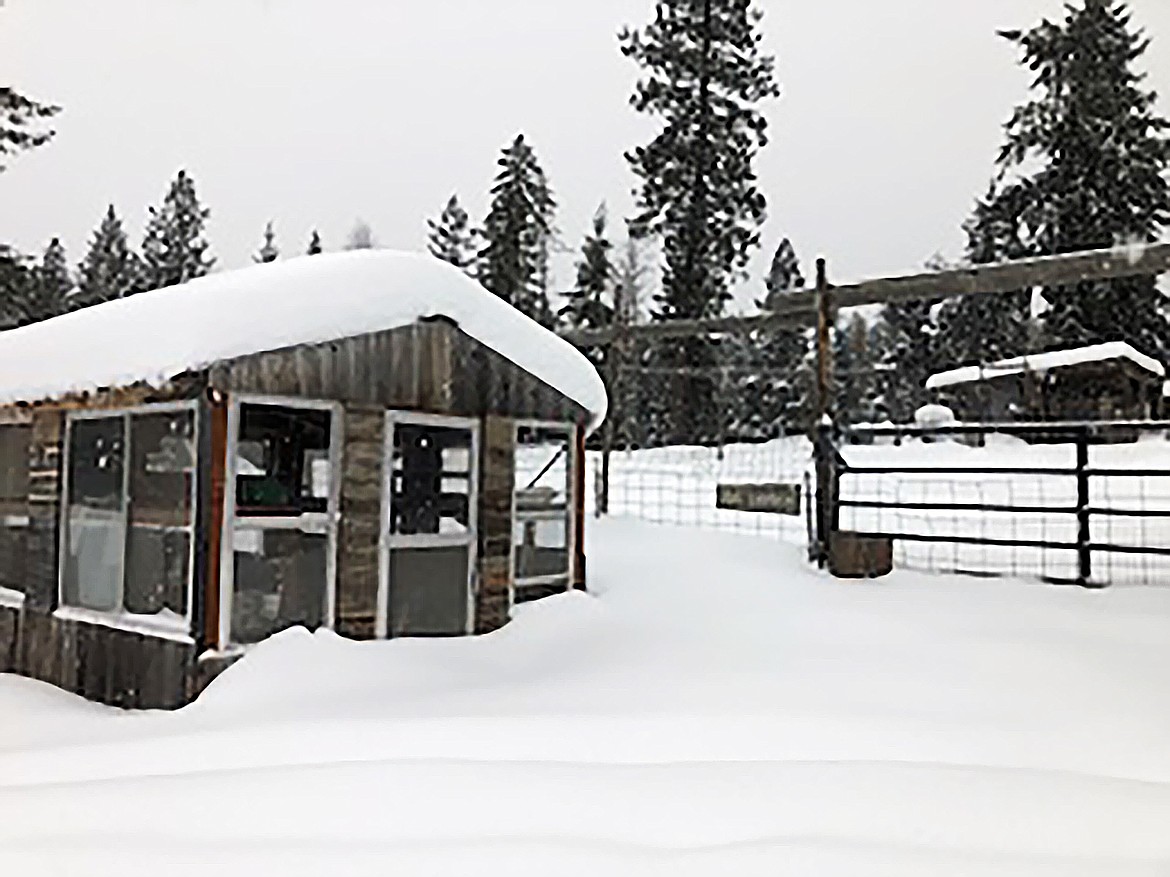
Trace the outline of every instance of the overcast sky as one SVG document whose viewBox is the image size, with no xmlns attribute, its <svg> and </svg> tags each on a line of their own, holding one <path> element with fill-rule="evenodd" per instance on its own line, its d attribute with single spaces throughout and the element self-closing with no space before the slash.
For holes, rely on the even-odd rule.
<svg viewBox="0 0 1170 877">
<path fill-rule="evenodd" d="M 412 250 L 425 246 L 425 222 L 456 191 L 479 220 L 500 147 L 522 130 L 534 145 L 556 190 L 563 241 L 574 249 L 602 198 L 618 217 L 629 212 L 633 182 L 622 152 L 652 135 L 653 125 L 627 107 L 637 69 L 618 52 L 616 33 L 623 24 L 642 25 L 653 14 L 650 0 L 0 0 L 0 82 L 64 107 L 53 144 L 17 159 L 0 178 L 0 239 L 33 252 L 59 234 L 77 259 L 107 204 L 113 202 L 138 239 L 146 205 L 159 202 L 176 170 L 187 167 L 212 213 L 210 236 L 221 267 L 243 266 L 259 245 L 265 221 L 273 219 L 283 248 L 301 252 L 313 227 L 320 228 L 327 248 L 339 248 L 358 217 L 372 224 L 379 244 Z M 934 252 L 959 253 L 961 223 L 989 179 L 1002 124 L 1029 82 L 997 28 L 1022 28 L 1061 10 L 1060 0 L 761 0 L 768 49 L 776 54 L 783 97 L 767 109 L 773 139 L 757 165 L 770 213 L 755 284 L 778 238 L 790 235 L 805 262 L 824 254 L 836 281 L 915 270 Z M 1170 1 L 1132 0 L 1135 14 L 1155 41 L 1146 59 L 1153 87 L 1170 97 Z M 567 283 L 571 258 L 561 257 L 559 281 Z"/>
</svg>

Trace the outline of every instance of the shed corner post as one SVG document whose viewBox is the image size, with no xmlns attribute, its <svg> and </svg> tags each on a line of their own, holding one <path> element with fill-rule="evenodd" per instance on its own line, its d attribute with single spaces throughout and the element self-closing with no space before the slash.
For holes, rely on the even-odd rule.
<svg viewBox="0 0 1170 877">
<path fill-rule="evenodd" d="M 573 533 L 573 565 L 571 581 L 572 590 L 587 591 L 585 542 L 586 494 L 586 471 L 587 467 L 586 448 L 586 426 L 578 425 L 575 431 L 573 480 L 573 513 L 572 517 Z"/>
<path fill-rule="evenodd" d="M 200 525 L 204 531 L 200 539 L 200 577 L 196 580 L 202 582 L 202 625 L 198 640 L 203 649 L 220 649 L 226 644 L 221 642 L 221 570 L 224 536 L 227 471 L 229 405 L 227 395 L 214 387 L 208 387 L 206 409 L 207 415 L 206 439 L 200 442 L 200 453 L 206 453 L 200 464 L 200 499 L 207 502 L 199 516 Z"/>
</svg>

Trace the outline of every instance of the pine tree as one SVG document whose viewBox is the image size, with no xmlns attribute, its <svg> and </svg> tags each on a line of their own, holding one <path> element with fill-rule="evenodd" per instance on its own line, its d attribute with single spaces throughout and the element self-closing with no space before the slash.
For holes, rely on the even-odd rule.
<svg viewBox="0 0 1170 877">
<path fill-rule="evenodd" d="M 1017 108 L 1007 124 L 1005 142 L 997 161 L 1001 190 L 990 209 L 997 222 L 1003 212 L 1014 220 L 1013 232 L 1028 255 L 1044 255 L 1158 240 L 1170 216 L 1170 145 L 1166 133 L 1170 124 L 1155 112 L 1156 94 L 1143 86 L 1145 75 L 1134 69 L 1150 45 L 1143 32 L 1132 27 L 1132 16 L 1126 4 L 1115 0 L 1084 0 L 1067 6 L 1063 21 L 1045 20 L 1028 32 L 1008 31 L 1001 34 L 1020 48 L 1022 65 L 1035 72 L 1032 98 Z M 1050 347 L 1067 347 L 1123 339 L 1150 354 L 1164 357 L 1170 347 L 1170 329 L 1153 276 L 1077 285 L 1070 288 L 1043 290 L 1049 306 L 1042 318 Z M 1008 209 L 1000 208 L 1000 199 L 1007 199 Z"/>
<path fill-rule="evenodd" d="M 431 254 L 443 261 L 447 262 L 469 274 L 474 275 L 476 253 L 475 233 L 471 226 L 468 214 L 460 205 L 457 195 L 452 194 L 438 220 L 428 220 L 428 248 Z"/>
<path fill-rule="evenodd" d="M 184 170 L 180 170 L 160 207 L 150 209 L 142 250 L 143 274 L 143 288 L 154 289 L 182 283 L 207 274 L 216 262 L 209 254 L 209 245 L 204 236 L 206 222 L 211 212 L 202 206 L 197 196 L 194 183 Z"/>
<path fill-rule="evenodd" d="M 942 367 L 990 362 L 1026 353 L 1031 335 L 1031 294 L 1028 289 L 1017 293 L 963 296 L 943 301 L 937 312 L 938 333 L 934 347 Z M 964 227 L 968 239 L 966 265 L 986 264 L 1022 258 L 1028 254 L 1019 236 L 1017 217 L 1021 208 L 1020 197 L 1025 190 L 1020 185 L 998 186 L 993 184 L 986 197 L 977 202 L 974 213 Z"/>
<path fill-rule="evenodd" d="M 129 247 L 127 236 L 114 208 L 111 204 L 94 234 L 85 257 L 77 269 L 78 282 L 76 291 L 70 302 L 71 309 L 81 308 L 133 294 L 140 288 L 142 267 L 139 258 Z"/>
<path fill-rule="evenodd" d="M 59 238 L 53 238 L 45 250 L 40 263 L 33 268 L 27 290 L 28 294 L 19 305 L 18 319 L 21 325 L 51 318 L 67 312 L 74 285 L 70 273 L 65 249 Z"/>
<path fill-rule="evenodd" d="M 574 286 L 566 295 L 566 303 L 558 314 L 567 326 L 577 329 L 595 329 L 610 324 L 615 316 L 612 298 L 614 275 L 614 267 L 611 262 L 612 245 L 607 238 L 607 211 L 604 202 L 594 215 L 591 231 L 583 243 Z"/>
<path fill-rule="evenodd" d="M 746 411 L 742 416 L 758 439 L 806 431 L 811 410 L 812 368 L 809 358 L 811 350 L 808 332 L 802 329 L 758 329 L 748 337 L 752 367 L 740 380 L 739 403 Z M 784 295 L 803 288 L 805 284 L 797 254 L 786 237 L 779 245 L 765 283 L 766 298 L 757 304 L 763 311 L 776 307 Z"/>
<path fill-rule="evenodd" d="M 769 309 L 774 296 L 781 295 L 791 290 L 803 288 L 805 283 L 794 247 L 788 238 L 783 238 L 780 243 L 774 256 L 766 281 L 767 294 L 761 307 Z"/>
<path fill-rule="evenodd" d="M 950 363 L 940 363 L 935 353 L 935 325 L 932 314 L 936 303 L 922 301 L 885 305 L 882 310 L 873 332 L 877 393 L 874 404 L 874 419 L 905 423 L 910 422 L 916 410 L 929 400 L 924 383 L 933 372 L 949 367 Z"/>
<path fill-rule="evenodd" d="M 276 261 L 280 255 L 280 251 L 276 243 L 274 227 L 274 223 L 270 220 L 266 225 L 264 233 L 264 240 L 262 245 L 258 252 L 253 256 L 253 260 L 258 263 L 270 263 Z"/>
<path fill-rule="evenodd" d="M 554 234 L 555 202 L 546 177 L 533 150 L 520 133 L 503 151 L 498 163 L 500 168 L 491 191 L 492 201 L 483 229 L 484 245 L 478 255 L 478 279 L 489 290 L 544 326 L 552 327 L 555 322 L 548 299 L 549 255 Z"/>
<path fill-rule="evenodd" d="M 875 412 L 874 407 L 877 391 L 869 325 L 862 315 L 854 314 L 850 320 L 835 333 L 834 348 L 836 421 L 845 424 L 872 422 Z"/>
<path fill-rule="evenodd" d="M 31 294 L 32 275 L 29 258 L 4 244 L 0 244 L 0 330 L 15 328 L 25 322 L 26 303 Z"/>
<path fill-rule="evenodd" d="M 318 231 L 314 229 L 311 234 L 310 241 L 307 250 L 307 255 L 314 255 L 321 254 L 323 250 L 320 236 Z"/>
<path fill-rule="evenodd" d="M 641 66 L 645 77 L 637 84 L 631 103 L 637 111 L 662 119 L 664 128 L 648 145 L 635 148 L 628 158 L 641 183 L 634 227 L 639 233 L 661 236 L 665 263 L 662 290 L 656 298 L 655 319 L 664 320 L 720 316 L 730 298 L 732 283 L 743 270 L 758 240 L 766 202 L 756 185 L 753 161 L 766 142 L 766 123 L 759 104 L 780 94 L 774 79 L 774 60 L 761 52 L 758 27 L 763 14 L 748 0 L 665 0 L 657 3 L 655 20 L 643 30 L 624 29 L 620 36 L 622 52 Z M 675 432 L 681 441 L 700 440 L 712 433 L 717 383 L 703 377 L 700 371 L 717 366 L 719 360 L 710 343 L 700 338 L 660 344 L 656 354 L 662 366 L 686 368 L 693 379 L 681 381 L 670 393 L 680 401 Z"/>
<path fill-rule="evenodd" d="M 359 219 L 351 230 L 346 242 L 345 249 L 349 251 L 371 249 L 375 248 L 376 244 L 372 228 L 368 223 L 363 220 Z"/>
<path fill-rule="evenodd" d="M 5 169 L 5 160 L 18 154 L 45 144 L 55 135 L 54 130 L 40 128 L 41 123 L 60 112 L 59 107 L 36 102 L 7 86 L 0 86 L 0 173 Z"/>
</svg>

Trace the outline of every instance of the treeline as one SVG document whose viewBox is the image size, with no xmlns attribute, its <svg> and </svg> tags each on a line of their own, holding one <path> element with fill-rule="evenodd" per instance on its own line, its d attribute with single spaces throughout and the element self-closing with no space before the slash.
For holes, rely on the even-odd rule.
<svg viewBox="0 0 1170 877">
<path fill-rule="evenodd" d="M 554 191 L 531 143 L 521 133 L 502 149 L 485 216 L 475 222 L 455 194 L 428 224 L 429 250 L 551 330 L 592 329 L 620 321 L 700 319 L 724 316 L 760 241 L 768 206 L 753 167 L 769 138 L 764 109 L 779 96 L 774 59 L 763 50 L 762 13 L 751 0 L 662 0 L 648 25 L 619 33 L 620 49 L 640 70 L 630 104 L 656 122 L 656 135 L 625 154 L 638 181 L 633 215 L 613 221 L 602 203 L 578 249 L 575 276 L 565 289 L 553 289 L 549 262 L 560 246 Z M 1159 240 L 1170 217 L 1168 126 L 1138 68 L 1150 44 L 1121 0 L 1075 0 L 1058 20 L 1044 20 L 1028 31 L 1003 31 L 1034 79 L 1028 97 L 1010 115 L 990 183 L 964 225 L 967 244 L 959 266 Z M 924 380 L 932 371 L 1036 351 L 1122 339 L 1162 361 L 1170 360 L 1170 323 L 1154 276 L 1010 294 L 901 304 L 844 320 L 835 328 L 836 414 L 839 421 L 907 420 L 925 400 Z M 763 439 L 808 428 L 814 380 L 809 332 L 776 329 L 749 335 L 674 339 L 616 352 L 608 348 L 585 350 L 610 381 L 617 440 L 641 445 Z M 215 264 L 203 233 L 207 216 L 189 176 L 180 172 L 160 206 L 151 209 L 141 246 L 132 249 L 113 207 L 104 217 L 79 264 L 71 267 L 58 240 L 36 260 L 0 249 L 0 324 L 11 326 L 204 274 Z M 47 141 L 46 122 L 56 110 L 0 88 L 0 160 Z M 754 299 L 759 310 L 806 284 L 796 250 L 784 236 Z M 268 262 L 280 254 L 270 223 L 255 259 Z M 358 223 L 346 248 L 375 246 L 370 226 Z M 315 233 L 306 251 L 321 252 L 321 238 Z"/>
</svg>

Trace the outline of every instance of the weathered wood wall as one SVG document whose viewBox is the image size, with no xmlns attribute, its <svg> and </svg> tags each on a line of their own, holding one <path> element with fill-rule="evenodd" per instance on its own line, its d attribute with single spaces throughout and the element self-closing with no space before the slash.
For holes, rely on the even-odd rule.
<svg viewBox="0 0 1170 877">
<path fill-rule="evenodd" d="M 515 424 L 510 418 L 489 415 L 484 420 L 481 444 L 481 474 L 478 507 L 478 551 L 475 632 L 484 633 L 498 629 L 507 623 L 512 582 L 511 556 L 512 548 L 512 501 L 514 484 Z"/>
<path fill-rule="evenodd" d="M 385 408 L 373 405 L 347 405 L 344 414 L 344 443 L 342 451 L 341 494 L 341 521 L 338 535 L 337 584 L 335 629 L 342 635 L 358 639 L 369 639 L 375 636 L 379 575 L 379 545 L 383 468 L 383 447 Z"/>
<path fill-rule="evenodd" d="M 58 576 L 63 470 L 63 446 L 66 411 L 89 406 L 77 398 L 57 404 L 31 408 L 32 434 L 30 453 L 29 519 L 25 598 L 22 610 L 0 609 L 0 668 L 44 681 L 99 702 L 130 708 L 174 708 L 185 702 L 196 645 L 128 632 L 54 615 L 58 607 Z M 160 391 L 129 390 L 90 397 L 94 407 L 115 408 L 190 397 L 192 384 Z"/>
<path fill-rule="evenodd" d="M 451 383 L 449 364 L 450 325 L 439 322 L 419 322 L 391 330 L 323 343 L 274 350 L 220 363 L 211 369 L 210 381 L 214 387 L 233 393 L 287 396 L 433 411 L 447 410 Z"/>
</svg>

